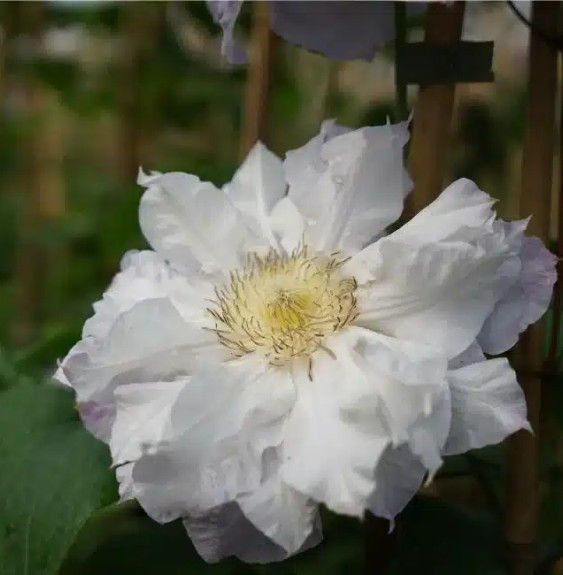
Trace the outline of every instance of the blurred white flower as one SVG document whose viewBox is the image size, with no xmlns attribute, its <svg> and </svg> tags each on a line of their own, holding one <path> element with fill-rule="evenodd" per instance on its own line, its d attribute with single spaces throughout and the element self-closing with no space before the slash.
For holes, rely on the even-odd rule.
<svg viewBox="0 0 563 575">
<path fill-rule="evenodd" d="M 153 250 L 126 254 L 120 271 L 84 327 L 83 338 L 62 362 L 57 377 L 74 388 L 85 425 L 110 446 L 122 498 L 135 497 L 150 516 L 161 523 L 181 517 L 199 553 L 210 562 L 231 554 L 256 563 L 282 559 L 320 541 L 319 503 L 336 512 L 362 517 L 366 510 L 391 519 L 405 507 L 425 478 L 438 470 L 443 456 L 497 442 L 518 429 L 529 429 L 524 398 L 506 358 L 486 360 L 479 344 L 504 350 L 524 328 L 546 311 L 555 275 L 553 258 L 539 242 L 522 238 L 526 222 L 507 224 L 496 219 L 491 198 L 466 179 L 451 184 L 440 197 L 403 227 L 386 235 L 385 230 L 398 218 L 412 184 L 403 166 L 403 148 L 409 137 L 406 123 L 351 131 L 326 121 L 319 135 L 281 160 L 259 143 L 223 190 L 184 173 L 140 175 L 139 182 L 147 188 L 140 205 L 140 225 Z"/>
</svg>

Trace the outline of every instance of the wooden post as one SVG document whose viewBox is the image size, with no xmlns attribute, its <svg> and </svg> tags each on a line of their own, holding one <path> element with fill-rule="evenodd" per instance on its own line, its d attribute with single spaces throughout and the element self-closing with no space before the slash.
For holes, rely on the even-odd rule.
<svg viewBox="0 0 563 575">
<path fill-rule="evenodd" d="M 534 568 L 534 545 L 536 536 L 539 501 L 538 451 L 541 396 L 541 378 L 535 375 L 543 369 L 543 331 L 540 323 L 533 325 L 523 334 L 516 352 L 517 364 L 522 372 L 519 379 L 526 397 L 529 419 L 535 434 L 522 431 L 516 433 L 509 440 L 508 496 L 506 514 L 506 554 L 510 575 L 532 575 Z M 528 229 L 530 234 L 540 237 L 544 242 L 548 239 L 554 144 L 555 104 L 557 77 L 557 53 L 537 34 L 530 32 L 530 38 L 526 120 L 523 149 L 520 212 L 522 216 L 533 215 Z M 561 2 L 546 2 L 534 1 L 532 8 L 532 27 L 552 36 L 558 33 Z"/>
<path fill-rule="evenodd" d="M 23 75 L 19 88 L 21 92 L 23 115 L 22 132 L 19 139 L 18 146 L 21 152 L 19 164 L 19 185 L 22 191 L 18 224 L 18 243 L 15 256 L 14 285 L 14 315 L 11 327 L 11 343 L 16 346 L 29 344 L 35 333 L 39 319 L 42 281 L 43 274 L 40 242 L 38 236 L 41 223 L 41 176 L 44 151 L 36 140 L 36 131 L 42 129 L 44 96 L 43 87 L 34 74 L 27 72 Z M 29 35 L 30 48 L 33 53 L 32 57 L 36 57 L 44 25 L 44 3 L 35 1 L 18 4 L 19 20 L 18 32 Z"/>
<path fill-rule="evenodd" d="M 120 74 L 117 81 L 118 135 L 118 171 L 123 186 L 130 188 L 135 185 L 138 169 L 150 156 L 149 146 L 152 140 L 149 136 L 154 130 L 155 111 L 158 103 L 153 106 L 146 106 L 141 79 L 143 57 L 148 58 L 154 55 L 154 51 L 165 21 L 165 4 L 152 2 L 138 3 L 127 2 L 121 7 L 120 20 L 120 31 L 122 46 L 119 65 Z"/>
<path fill-rule="evenodd" d="M 239 159 L 244 159 L 252 147 L 257 141 L 266 139 L 270 86 L 273 65 L 278 41 L 276 36 L 271 32 L 268 11 L 267 2 L 254 0 L 254 20 L 252 32 L 252 43 L 246 83 L 244 109 L 244 122 L 239 151 Z"/>
<path fill-rule="evenodd" d="M 435 199 L 442 190 L 447 154 L 450 146 L 451 128 L 455 91 L 455 85 L 427 85 L 420 88 L 414 112 L 413 129 L 409 155 L 409 170 L 416 187 L 409 197 L 405 209 L 406 217 L 410 218 Z M 459 42 L 462 32 L 465 2 L 457 1 L 451 5 L 438 2 L 429 3 L 426 17 L 425 32 L 425 42 L 436 45 L 446 45 Z"/>
</svg>

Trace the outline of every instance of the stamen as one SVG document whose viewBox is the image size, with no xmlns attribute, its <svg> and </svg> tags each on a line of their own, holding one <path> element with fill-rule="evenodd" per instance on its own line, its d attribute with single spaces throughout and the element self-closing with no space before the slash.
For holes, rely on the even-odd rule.
<svg viewBox="0 0 563 575">
<path fill-rule="evenodd" d="M 278 365 L 298 356 L 310 357 L 319 348 L 330 351 L 322 344 L 326 337 L 353 321 L 357 316 L 355 292 L 357 285 L 356 279 L 340 276 L 340 269 L 344 260 L 338 259 L 338 254 L 334 253 L 327 257 L 311 255 L 305 245 L 285 256 L 272 250 L 264 257 L 249 253 L 244 269 L 230 272 L 228 285 L 215 289 L 214 307 L 208 310 L 215 321 L 215 331 L 220 342 L 237 356 L 255 352 L 263 353 L 272 364 Z"/>
</svg>

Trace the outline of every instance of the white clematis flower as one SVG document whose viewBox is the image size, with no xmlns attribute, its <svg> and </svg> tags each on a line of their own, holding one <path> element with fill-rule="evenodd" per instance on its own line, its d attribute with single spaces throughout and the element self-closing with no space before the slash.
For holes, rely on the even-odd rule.
<svg viewBox="0 0 563 575">
<path fill-rule="evenodd" d="M 506 359 L 486 359 L 479 344 L 502 348 L 547 309 L 554 261 L 537 242 L 533 265 L 521 235 L 526 223 L 505 224 L 495 219 L 491 198 L 466 179 L 453 183 L 437 200 L 396 232 L 385 235 L 386 228 L 398 218 L 411 185 L 401 155 L 409 134 L 407 123 L 350 131 L 326 121 L 319 135 L 282 161 L 258 143 L 229 184 L 221 190 L 189 174 L 140 174 L 140 183 L 147 187 L 140 206 L 141 228 L 154 250 L 127 254 L 121 270 L 88 321 L 82 339 L 62 362 L 57 377 L 74 388 L 85 425 L 110 446 L 122 498 L 136 498 L 150 516 L 161 523 L 181 517 L 199 553 L 210 562 L 232 554 L 252 563 L 280 560 L 320 541 L 319 503 L 336 512 L 361 517 L 367 509 L 387 519 L 395 517 L 415 494 L 424 478 L 438 469 L 444 456 L 493 443 L 528 425 L 524 398 Z M 502 325 L 505 312 L 514 318 Z"/>
</svg>

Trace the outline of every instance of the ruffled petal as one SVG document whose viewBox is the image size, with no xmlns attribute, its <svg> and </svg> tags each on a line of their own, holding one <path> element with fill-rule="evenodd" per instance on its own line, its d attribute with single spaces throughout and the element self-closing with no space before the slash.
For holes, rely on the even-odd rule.
<svg viewBox="0 0 563 575">
<path fill-rule="evenodd" d="M 167 298 L 140 301 L 118 316 L 105 338 L 99 340 L 88 338 L 79 343 L 63 362 L 62 369 L 75 390 L 79 402 L 94 401 L 106 402 L 111 400 L 114 389 L 121 384 L 151 382 L 162 380 L 170 380 L 177 376 L 190 374 L 201 361 L 223 361 L 225 352 L 213 332 L 205 330 L 205 325 L 198 322 L 186 322 L 177 309 Z"/>
<path fill-rule="evenodd" d="M 271 448 L 266 450 L 263 457 L 264 469 L 264 476 L 263 481 L 257 489 L 239 498 L 239 505 L 245 516 L 264 534 L 283 549 L 287 555 L 292 555 L 315 543 L 320 541 L 320 530 L 314 526 L 319 526 L 317 504 L 285 483 L 281 478 L 280 469 L 282 449 Z"/>
<path fill-rule="evenodd" d="M 554 285 L 557 279 L 557 259 L 544 245 L 537 237 L 524 238 L 522 229 L 513 240 L 519 248 L 519 254 L 521 262 L 521 271 L 516 281 L 499 302 L 485 323 L 477 339 L 486 353 L 495 355 L 505 352 L 516 344 L 518 337 L 527 327 L 540 319 L 546 311 L 550 303 Z M 518 226 L 522 222 L 515 222 L 504 226 Z"/>
<path fill-rule="evenodd" d="M 150 179 L 146 184 L 148 188 L 141 200 L 139 211 L 140 224 L 144 235 L 155 250 L 177 267 L 193 273 L 203 270 L 205 272 L 224 272 L 234 268 L 243 261 L 244 247 L 248 242 L 256 243 L 257 239 L 253 235 L 244 222 L 240 213 L 234 206 L 225 193 L 209 183 L 200 181 L 196 176 L 182 173 L 168 173 Z"/>
<path fill-rule="evenodd" d="M 204 317 L 208 299 L 213 297 L 213 286 L 200 278 L 190 279 L 174 270 L 159 255 L 152 251 L 141 251 L 131 250 L 124 255 L 121 262 L 121 270 L 113 279 L 102 299 L 93 305 L 95 314 L 85 322 L 82 334 L 83 338 L 92 337 L 100 339 L 107 335 L 118 316 L 139 302 L 148 299 L 169 298 L 180 314 L 188 320 L 201 321 Z"/>
<path fill-rule="evenodd" d="M 296 489 L 325 504 L 335 512 L 361 516 L 369 498 L 376 487 L 374 473 L 380 457 L 390 443 L 401 443 L 411 441 L 417 423 L 421 417 L 430 413 L 434 400 L 445 386 L 446 359 L 421 346 L 393 340 L 366 330 L 350 329 L 334 337 L 327 345 L 336 359 L 323 350 L 314 355 L 310 382 L 306 373 L 297 372 L 298 401 L 288 421 L 284 447 L 286 458 L 282 471 L 284 480 Z"/>
<path fill-rule="evenodd" d="M 284 560 L 289 556 L 288 552 L 267 537 L 248 520 L 235 502 L 230 502 L 200 515 L 194 515 L 184 520 L 185 527 L 196 549 L 203 559 L 209 563 L 215 563 L 226 557 L 234 556 L 247 563 L 267 563 Z M 314 529 L 299 552 L 304 551 L 317 545 L 322 539 L 322 535 L 319 520 Z"/>
<path fill-rule="evenodd" d="M 206 511 L 258 488 L 263 476 L 262 455 L 265 449 L 281 442 L 283 418 L 292 407 L 295 397 L 294 388 L 287 372 L 269 365 L 261 358 L 246 356 L 238 360 L 206 367 L 193 376 L 176 401 L 171 414 L 170 440 L 143 455 L 136 463 L 133 472 L 136 498 L 151 517 L 161 522 Z"/>
<path fill-rule="evenodd" d="M 490 208 L 492 200 L 470 182 L 464 181 L 453 185 L 434 203 L 419 214 L 404 227 L 367 247 L 344 266 L 343 271 L 355 277 L 363 284 L 357 291 L 360 314 L 356 324 L 397 337 L 434 346 L 445 351 L 450 359 L 458 355 L 473 343 L 496 304 L 519 275 L 521 266 L 520 259 L 503 231 L 494 225 L 494 214 Z"/>
<path fill-rule="evenodd" d="M 172 407 L 185 385 L 189 385 L 189 379 L 151 383 L 131 384 L 119 387 L 114 393 L 116 415 L 109 443 L 114 465 L 119 465 L 137 460 L 149 446 L 164 440 L 169 424 Z"/>
<path fill-rule="evenodd" d="M 353 252 L 364 246 L 398 218 L 402 210 L 404 198 L 413 185 L 403 166 L 403 148 L 408 140 L 408 123 L 364 128 L 352 131 L 327 121 L 321 128 L 321 133 L 303 147 L 287 154 L 284 167 L 289 187 L 288 197 L 297 207 L 306 220 L 305 242 L 322 251 L 340 250 Z"/>
<path fill-rule="evenodd" d="M 471 364 L 456 370 L 450 371 L 448 376 L 452 399 L 452 420 L 450 432 L 444 451 L 444 455 L 452 455 L 498 443 L 511 434 L 520 429 L 531 430 L 527 419 L 525 397 L 507 360 L 503 358 L 499 358 Z"/>
<path fill-rule="evenodd" d="M 250 225 L 258 234 L 267 239 L 271 247 L 277 247 L 278 243 L 273 233 L 270 216 L 275 205 L 284 197 L 287 188 L 284 176 L 282 161 L 259 141 L 252 149 L 230 183 L 225 185 L 223 189 L 237 209 L 243 213 L 250 221 Z"/>
<path fill-rule="evenodd" d="M 290 2 L 283 0 L 270 0 L 271 28 L 285 40 L 336 60 L 371 59 L 375 53 L 395 36 L 395 27 L 393 2 L 377 1 L 352 2 L 347 0 Z M 415 12 L 424 9 L 423 5 L 417 6 L 409 6 L 409 12 Z"/>
</svg>

